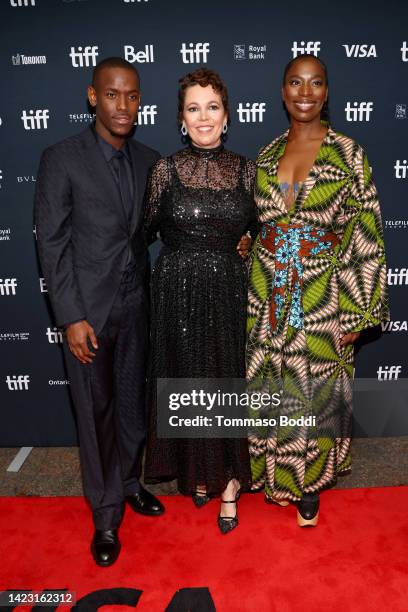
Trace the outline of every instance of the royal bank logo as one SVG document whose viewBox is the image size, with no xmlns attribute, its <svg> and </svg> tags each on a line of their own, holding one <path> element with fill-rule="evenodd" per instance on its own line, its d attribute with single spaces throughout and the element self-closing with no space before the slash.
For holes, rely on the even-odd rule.
<svg viewBox="0 0 408 612">
<path fill-rule="evenodd" d="M 294 41 L 291 50 L 294 58 L 298 56 L 298 55 L 311 54 L 315 55 L 317 57 L 319 52 L 321 49 L 321 41 L 310 41 L 306 42 L 302 41 L 299 43 L 296 41 Z"/>
<path fill-rule="evenodd" d="M 24 391 L 28 390 L 30 381 L 30 375 L 7 375 L 6 379 L 6 383 L 9 391 Z"/>
<path fill-rule="evenodd" d="M 387 365 L 385 366 L 379 366 L 377 370 L 377 377 L 379 381 L 384 381 L 397 380 L 402 370 L 402 365 L 393 365 L 389 366 Z"/>
<path fill-rule="evenodd" d="M 48 128 L 49 110 L 47 109 L 38 109 L 36 110 L 29 110 L 28 112 L 25 110 L 22 111 L 21 119 L 25 130 L 39 130 Z"/>
<path fill-rule="evenodd" d="M 156 117 L 158 113 L 157 109 L 157 105 L 145 105 L 139 107 L 138 115 L 136 125 L 154 125 L 156 122 Z"/>
<path fill-rule="evenodd" d="M 39 278 L 40 292 L 43 293 L 48 293 L 48 289 L 45 280 L 45 278 L 41 277 Z"/>
<path fill-rule="evenodd" d="M 27 341 L 29 340 L 30 333 L 28 332 L 11 332 L 7 333 L 0 333 L 0 342 L 4 342 Z"/>
<path fill-rule="evenodd" d="M 406 104 L 396 104 L 395 117 L 397 119 L 406 119 Z"/>
<path fill-rule="evenodd" d="M 385 222 L 385 229 L 408 229 L 408 219 L 386 219 Z"/>
<path fill-rule="evenodd" d="M 370 121 L 370 117 L 373 110 L 373 101 L 363 101 L 361 102 L 348 102 L 345 108 L 346 118 L 347 122 L 360 122 L 364 121 L 366 122 Z"/>
<path fill-rule="evenodd" d="M 266 103 L 262 102 L 244 103 L 240 102 L 237 109 L 239 123 L 262 123 L 264 114 L 266 110 Z"/>
<path fill-rule="evenodd" d="M 11 228 L 9 227 L 7 228 L 0 228 L 0 241 L 10 241 L 11 239 Z"/>
<path fill-rule="evenodd" d="M 16 291 L 18 283 L 16 278 L 3 278 L 5 279 L 0 279 L 0 296 L 7 296 L 16 295 Z"/>
<path fill-rule="evenodd" d="M 408 285 L 408 269 L 404 268 L 389 268 L 387 271 L 387 283 L 389 286 L 404 285 Z"/>
<path fill-rule="evenodd" d="M 135 47 L 131 45 L 124 45 L 124 57 L 128 62 L 133 63 L 135 62 L 140 63 L 154 63 L 154 46 L 151 44 L 146 44 L 143 50 L 135 51 Z"/>
<path fill-rule="evenodd" d="M 93 66 L 96 66 L 97 58 L 99 54 L 98 49 L 100 48 L 97 46 L 79 46 L 77 48 L 71 46 L 69 56 L 71 58 L 72 66 L 75 68 L 81 68 Z"/>
<path fill-rule="evenodd" d="M 346 54 L 347 58 L 362 58 L 377 57 L 376 45 L 372 44 L 343 44 Z"/>
<path fill-rule="evenodd" d="M 10 3 L 11 7 L 27 7 L 32 6 L 33 8 L 36 4 L 36 0 L 10 0 Z"/>
<path fill-rule="evenodd" d="M 48 59 L 44 55 L 38 56 L 29 56 L 22 54 L 17 54 L 12 56 L 12 63 L 14 66 L 27 65 L 31 65 L 46 64 Z"/>
<path fill-rule="evenodd" d="M 384 321 L 386 322 L 381 322 L 382 331 L 387 333 L 396 332 L 408 332 L 408 322 L 406 321 Z"/>
<path fill-rule="evenodd" d="M 82 123 L 88 124 L 94 121 L 96 117 L 96 113 L 77 113 L 75 114 L 69 114 L 68 116 L 70 123 L 79 123 L 84 124 Z"/>
<path fill-rule="evenodd" d="M 396 160 L 396 162 L 394 166 L 395 172 L 395 178 L 398 179 L 406 179 L 408 175 L 407 173 L 408 169 L 408 164 L 406 159 L 402 160 Z"/>
<path fill-rule="evenodd" d="M 46 331 L 46 335 L 49 343 L 52 344 L 62 344 L 63 342 L 63 336 L 62 332 L 55 327 L 53 328 L 48 327 Z"/>
<path fill-rule="evenodd" d="M 408 46 L 406 41 L 404 41 L 400 50 L 401 50 L 402 56 L 402 61 L 404 62 L 408 62 Z"/>
<path fill-rule="evenodd" d="M 191 43 L 184 43 L 183 41 L 180 51 L 182 58 L 182 62 L 186 64 L 195 63 L 207 63 L 210 50 L 210 43 L 206 42 Z"/>
<path fill-rule="evenodd" d="M 235 44 L 234 47 L 234 59 L 237 60 L 264 60 L 266 56 L 266 45 L 248 45 L 248 47 L 244 44 Z"/>
</svg>

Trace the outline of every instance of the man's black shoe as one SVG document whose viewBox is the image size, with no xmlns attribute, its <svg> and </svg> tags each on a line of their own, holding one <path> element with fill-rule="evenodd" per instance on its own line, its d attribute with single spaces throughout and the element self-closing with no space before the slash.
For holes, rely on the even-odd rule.
<svg viewBox="0 0 408 612">
<path fill-rule="evenodd" d="M 153 495 L 145 489 L 141 488 L 139 492 L 131 495 L 126 496 L 126 500 L 132 509 L 136 512 L 144 515 L 155 516 L 159 516 L 164 513 L 165 509 L 162 503 Z"/>
<path fill-rule="evenodd" d="M 112 565 L 118 557 L 121 549 L 121 545 L 119 541 L 117 529 L 113 530 L 95 530 L 91 545 L 91 551 L 97 565 L 104 567 Z"/>
</svg>

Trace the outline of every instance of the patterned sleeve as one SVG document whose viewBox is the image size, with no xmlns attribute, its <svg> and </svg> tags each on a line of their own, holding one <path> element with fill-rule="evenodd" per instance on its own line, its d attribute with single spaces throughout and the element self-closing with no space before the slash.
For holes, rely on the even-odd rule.
<svg viewBox="0 0 408 612">
<path fill-rule="evenodd" d="M 251 195 L 252 199 L 252 214 L 248 226 L 248 230 L 250 233 L 253 240 L 255 239 L 259 232 L 259 224 L 256 205 L 254 197 L 256 174 L 256 164 L 251 160 L 247 158 L 244 168 L 244 183 L 246 191 Z"/>
<path fill-rule="evenodd" d="M 376 325 L 389 318 L 388 302 L 386 282 L 386 267 L 381 215 L 377 192 L 373 180 L 367 157 L 363 149 L 357 146 L 354 162 L 353 180 L 349 195 L 343 206 L 344 210 L 345 223 L 340 252 L 340 292 L 339 296 L 340 316 L 340 326 L 343 333 L 357 332 Z"/>
<path fill-rule="evenodd" d="M 162 158 L 153 165 L 148 178 L 145 197 L 145 214 L 144 225 L 147 238 L 149 244 L 155 241 L 157 237 L 157 233 L 160 228 L 160 215 L 162 202 L 168 191 L 170 181 L 169 180 L 168 158 Z"/>
</svg>

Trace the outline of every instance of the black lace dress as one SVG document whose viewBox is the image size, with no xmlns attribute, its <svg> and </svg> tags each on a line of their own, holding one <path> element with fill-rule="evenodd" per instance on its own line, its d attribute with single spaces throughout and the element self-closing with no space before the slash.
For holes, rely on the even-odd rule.
<svg viewBox="0 0 408 612">
<path fill-rule="evenodd" d="M 253 194 L 255 163 L 221 147 L 209 150 L 199 149 L 191 146 L 170 157 L 159 160 L 153 168 L 147 190 L 146 229 L 153 236 L 158 230 L 164 245 L 152 273 L 152 324 L 150 378 L 150 420 L 145 467 L 145 482 L 177 478 L 179 491 L 185 494 L 192 494 L 198 485 L 205 485 L 210 494 L 222 493 L 230 479 L 237 478 L 244 490 L 249 488 L 251 480 L 247 439 L 158 439 L 156 431 L 157 417 L 155 397 L 156 378 L 212 378 L 245 377 L 246 312 L 247 304 L 247 266 L 236 250 L 240 237 L 257 226 Z"/>
</svg>

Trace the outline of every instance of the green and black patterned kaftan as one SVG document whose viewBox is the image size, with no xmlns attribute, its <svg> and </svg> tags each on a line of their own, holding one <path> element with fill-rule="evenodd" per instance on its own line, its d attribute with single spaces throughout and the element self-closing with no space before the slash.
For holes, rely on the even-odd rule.
<svg viewBox="0 0 408 612">
<path fill-rule="evenodd" d="M 349 470 L 351 465 L 350 450 L 354 346 L 343 347 L 339 341 L 343 335 L 377 325 L 388 316 L 386 293 L 386 273 L 380 209 L 367 158 L 362 148 L 353 140 L 329 128 L 314 164 L 291 209 L 287 210 L 277 176 L 278 163 L 285 150 L 288 131 L 261 150 L 257 162 L 256 202 L 262 227 L 253 249 L 250 272 L 248 317 L 247 380 L 253 390 L 281 391 L 282 403 L 267 413 L 269 426 L 252 430 L 250 437 L 250 450 L 254 490 L 264 487 L 266 496 L 296 501 L 305 493 L 317 492 L 336 483 L 337 474 Z M 294 419 L 285 426 L 281 415 Z"/>
</svg>

